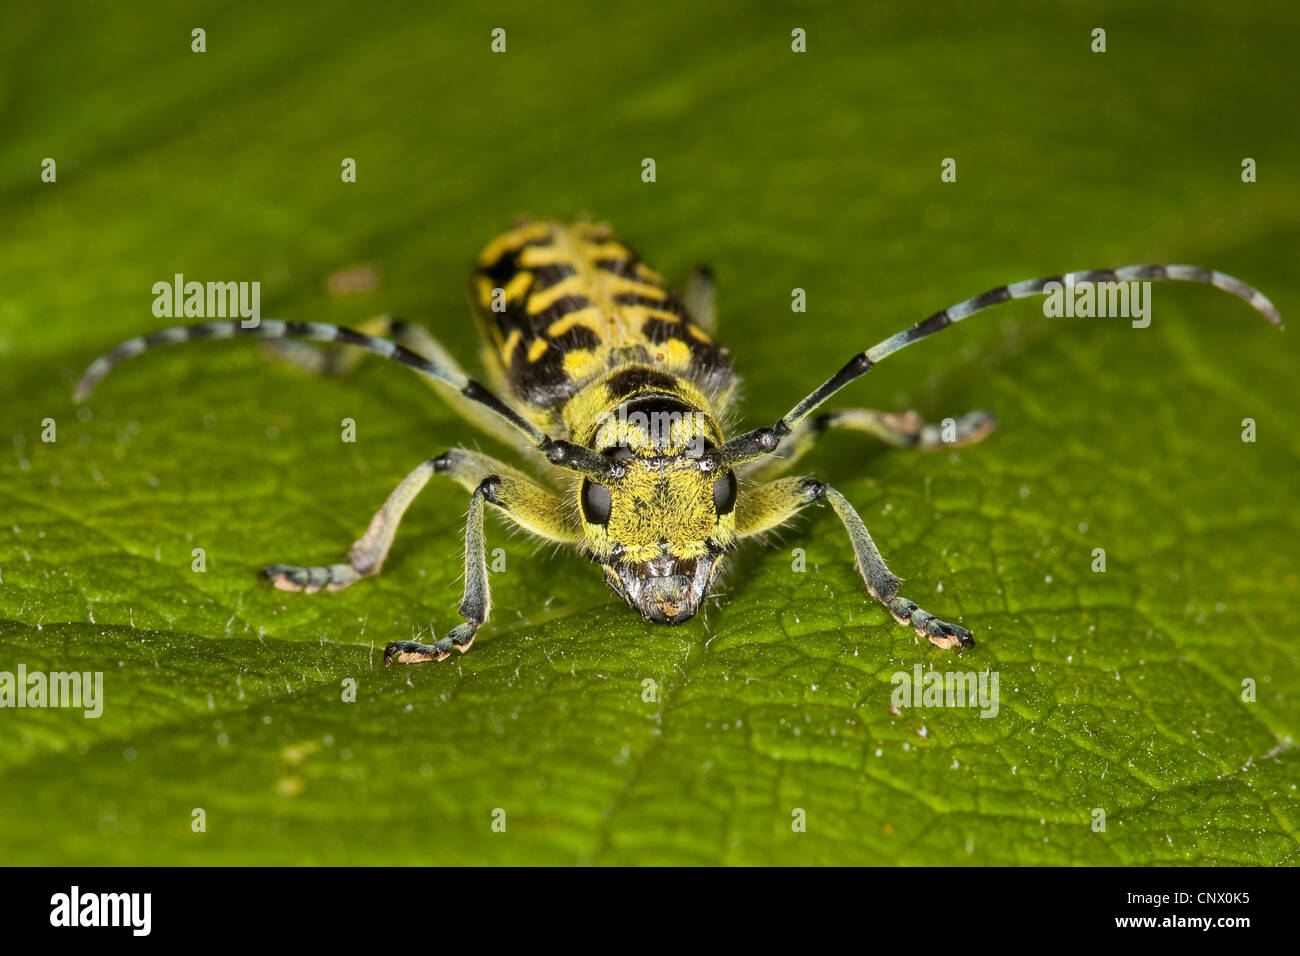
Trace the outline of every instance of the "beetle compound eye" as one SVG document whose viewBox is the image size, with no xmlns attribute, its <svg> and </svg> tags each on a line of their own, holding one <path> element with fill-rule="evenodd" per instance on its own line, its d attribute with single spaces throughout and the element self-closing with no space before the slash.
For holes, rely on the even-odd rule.
<svg viewBox="0 0 1300 956">
<path fill-rule="evenodd" d="M 584 516 L 588 523 L 599 525 L 605 525 L 610 519 L 612 503 L 611 494 L 606 487 L 584 478 L 581 490 L 581 503 Z"/>
<path fill-rule="evenodd" d="M 734 472 L 729 471 L 716 481 L 713 488 L 713 499 L 716 513 L 720 516 L 728 514 L 734 509 L 737 492 L 737 485 Z"/>
</svg>

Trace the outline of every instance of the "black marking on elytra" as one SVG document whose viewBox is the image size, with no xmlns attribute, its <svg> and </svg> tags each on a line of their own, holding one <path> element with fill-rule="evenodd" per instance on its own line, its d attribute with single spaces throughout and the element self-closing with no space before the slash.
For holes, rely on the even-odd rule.
<svg viewBox="0 0 1300 956">
<path fill-rule="evenodd" d="M 566 295 L 559 298 L 544 310 L 534 315 L 534 320 L 543 328 L 573 312 L 591 307 L 592 303 L 587 297 L 580 295 Z"/>
<path fill-rule="evenodd" d="M 546 324 L 534 316 L 531 316 L 519 301 L 508 302 L 504 311 L 497 312 L 485 309 L 482 314 L 485 322 L 491 326 L 495 326 L 504 338 L 517 329 L 525 341 L 530 341 L 545 331 Z"/>
<path fill-rule="evenodd" d="M 533 277 L 532 291 L 540 291 L 551 287 L 566 279 L 571 278 L 577 275 L 577 270 L 571 265 L 562 263 L 536 267 L 531 270 Z"/>
<path fill-rule="evenodd" d="M 502 285 L 517 272 L 516 257 L 513 252 L 507 252 L 490 265 L 480 271 L 497 285 Z"/>
<path fill-rule="evenodd" d="M 647 282 L 637 272 L 637 260 L 633 258 L 602 258 L 594 261 L 595 268 L 623 278 Z M 646 282 L 652 286 L 656 283 Z"/>
<path fill-rule="evenodd" d="M 685 309 L 675 300 L 671 296 L 666 299 L 647 296 L 632 292 L 625 292 L 613 295 L 613 300 L 616 305 L 631 306 L 642 306 L 681 315 L 685 315 Z"/>
<path fill-rule="evenodd" d="M 650 342 L 660 344 L 673 339 L 685 340 L 682 334 L 682 327 L 680 323 L 652 317 L 642 324 L 642 332 Z"/>
<path fill-rule="evenodd" d="M 641 330 L 650 343 L 657 345 L 672 341 L 684 342 L 691 354 L 692 376 L 697 382 L 730 372 L 730 354 L 712 342 L 701 341 L 687 332 L 690 322 L 683 305 L 680 320 L 670 321 L 652 317 L 643 322 Z"/>
<path fill-rule="evenodd" d="M 566 353 L 580 349 L 594 349 L 600 344 L 600 336 L 588 326 L 576 325 L 559 335 L 554 337 L 550 340 L 560 353 Z"/>
<path fill-rule="evenodd" d="M 520 270 L 518 262 L 520 253 L 526 248 L 532 248 L 551 246 L 554 242 L 554 236 L 548 235 L 528 240 L 515 247 L 504 250 L 498 258 L 488 265 L 480 266 L 478 271 L 499 285 L 503 285 Z"/>
<path fill-rule="evenodd" d="M 585 382 L 575 382 L 566 375 L 563 365 L 565 355 L 579 349 L 593 350 L 600 344 L 600 337 L 594 330 L 582 325 L 576 325 L 560 335 L 549 339 L 550 346 L 536 361 L 530 362 L 517 351 L 508 371 L 507 378 L 513 392 L 530 405 L 541 408 L 555 408 L 567 401 Z"/>
</svg>

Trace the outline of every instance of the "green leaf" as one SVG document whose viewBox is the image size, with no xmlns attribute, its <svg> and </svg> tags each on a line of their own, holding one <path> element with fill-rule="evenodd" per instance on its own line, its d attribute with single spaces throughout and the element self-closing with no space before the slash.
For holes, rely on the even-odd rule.
<svg viewBox="0 0 1300 956">
<path fill-rule="evenodd" d="M 735 556 L 718 598 L 686 626 L 653 627 L 616 600 L 590 563 L 489 526 L 508 568 L 493 577 L 494 617 L 471 652 L 437 665 L 384 668 L 382 645 L 455 624 L 466 495 L 436 480 L 411 509 L 382 575 L 336 594 L 284 594 L 256 580 L 264 563 L 337 561 L 391 489 L 418 461 L 461 443 L 496 452 L 404 369 L 370 360 L 350 378 L 318 379 L 266 360 L 248 343 L 205 343 L 143 357 L 113 373 L 80 413 L 69 399 L 77 374 L 99 350 L 154 327 L 152 284 L 173 277 L 261 281 L 264 315 L 348 324 L 385 310 L 423 321 L 467 363 L 478 348 L 462 294 L 469 258 L 519 213 L 604 216 L 666 275 L 708 260 L 719 275 L 722 334 L 746 380 L 745 423 L 769 423 L 855 352 L 947 305 L 1005 281 L 1128 262 L 1192 262 L 1241 276 L 1295 317 L 1299 201 L 1291 60 L 1300 24 L 1291 5 L 1199 9 L 1171 3 L 1107 13 L 1108 53 L 1089 52 L 1093 17 L 1067 9 L 1032 20 L 994 3 L 949 10 L 732 10 L 706 22 L 694 3 L 587 7 L 561 19 L 529 2 L 479 13 L 323 3 L 302 11 L 15 6 L 0 14 L 0 206 L 0 395 L 9 450 L 0 458 L 0 671 L 103 671 L 103 716 L 66 709 L 0 709 L 0 858 L 11 863 L 1296 863 L 1299 843 L 1297 654 L 1296 347 L 1238 301 L 1208 287 L 1156 285 L 1149 329 L 1114 319 L 1046 319 L 1035 302 L 1007 304 L 892 358 L 837 399 L 837 405 L 918 410 L 931 421 L 985 407 L 1002 429 L 980 445 L 934 454 L 880 449 L 862 435 L 829 434 L 805 465 L 855 503 L 911 600 L 974 631 L 978 645 L 959 658 L 920 642 L 866 596 L 840 525 L 826 508 Z M 998 674 L 999 709 L 891 707 L 895 675 L 916 668 Z M 362 263 L 379 272 L 376 290 L 331 296 L 326 277 Z M 790 52 L 792 27 L 807 29 L 808 53 Z M 807 290 L 808 313 L 788 312 L 794 287 Z M 489 52 L 494 26 L 508 30 L 507 53 Z M 190 53 L 190 29 L 202 25 L 209 51 Z M 942 158 L 957 159 L 957 183 L 939 182 Z M 340 182 L 342 158 L 357 159 L 358 182 Z M 1258 183 L 1239 180 L 1245 156 L 1258 160 Z M 57 159 L 57 183 L 39 181 L 45 156 Z M 656 158 L 657 183 L 639 180 L 645 156 Z M 357 422 L 357 443 L 340 441 L 342 419 Z"/>
</svg>

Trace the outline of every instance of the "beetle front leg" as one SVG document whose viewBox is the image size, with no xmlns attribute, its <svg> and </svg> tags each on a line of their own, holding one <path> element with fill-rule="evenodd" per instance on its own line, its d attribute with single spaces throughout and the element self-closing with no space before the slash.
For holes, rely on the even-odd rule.
<svg viewBox="0 0 1300 956">
<path fill-rule="evenodd" d="M 960 626 L 943 621 L 897 593 L 900 580 L 889 571 L 859 515 L 842 495 L 830 486 L 814 482 L 812 492 L 826 498 L 844 525 L 853 545 L 859 570 L 872 597 L 886 606 L 899 624 L 911 625 L 918 636 L 925 637 L 938 647 L 961 651 L 975 643 L 970 632 Z"/>
<path fill-rule="evenodd" d="M 857 567 L 871 596 L 885 606 L 898 623 L 912 626 L 916 633 L 939 647 L 961 651 L 975 644 L 970 632 L 960 626 L 943 621 L 898 594 L 900 580 L 889 571 L 861 518 L 843 495 L 828 485 L 811 478 L 786 478 L 762 484 L 743 495 L 737 505 L 737 531 L 743 537 L 761 534 L 780 526 L 812 503 L 824 499 L 830 503 L 849 535 L 855 554 Z"/>
<path fill-rule="evenodd" d="M 465 574 L 465 586 L 459 612 L 465 620 L 433 645 L 410 641 L 393 642 L 387 645 L 384 654 L 385 663 L 414 663 L 444 660 L 454 649 L 464 652 L 471 646 L 477 631 L 488 619 L 490 607 L 490 594 L 483 523 L 484 499 L 497 501 L 501 480 L 498 476 L 489 476 L 481 482 L 471 497 L 466 527 Z"/>
<path fill-rule="evenodd" d="M 484 528 L 485 503 L 493 505 L 513 524 L 544 539 L 560 544 L 575 545 L 581 541 L 581 531 L 571 511 L 559 496 L 522 473 L 485 455 L 461 449 L 454 449 L 437 458 L 438 470 L 472 491 L 465 535 L 465 585 L 459 612 L 465 620 L 441 639 L 431 644 L 409 641 L 392 642 L 385 649 L 385 663 L 414 663 L 443 660 L 454 650 L 465 651 L 469 649 L 479 628 L 488 620 L 490 597 Z"/>
</svg>

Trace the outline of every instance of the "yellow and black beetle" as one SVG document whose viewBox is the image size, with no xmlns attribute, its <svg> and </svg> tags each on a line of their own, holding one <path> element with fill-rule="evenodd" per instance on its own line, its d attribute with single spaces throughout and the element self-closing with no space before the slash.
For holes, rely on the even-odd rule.
<svg viewBox="0 0 1300 956">
<path fill-rule="evenodd" d="M 379 316 L 358 331 L 326 324 L 265 319 L 248 328 L 237 321 L 211 321 L 163 330 L 125 341 L 89 366 L 76 392 L 80 402 L 115 364 L 157 346 L 204 338 L 296 338 L 350 345 L 409 366 L 438 385 L 449 402 L 478 425 L 543 455 L 551 467 L 545 484 L 477 451 L 454 449 L 423 462 L 398 485 L 343 562 L 326 566 L 271 565 L 263 572 L 279 589 L 308 591 L 343 588 L 380 570 L 405 510 L 433 475 L 447 475 L 471 493 L 467 525 L 462 622 L 436 643 L 393 642 L 384 651 L 388 663 L 438 660 L 468 648 L 488 616 L 490 599 L 483 527 L 484 504 L 491 504 L 516 525 L 551 542 L 573 546 L 601 564 L 612 588 L 648 620 L 676 624 L 696 614 L 728 551 L 743 540 L 777 528 L 814 502 L 829 501 L 848 533 L 869 594 L 938 647 L 961 649 L 973 642 L 966 628 L 940 620 L 903 596 L 858 514 L 838 491 L 810 477 L 779 477 L 829 428 L 857 428 L 895 446 L 933 448 L 980 440 L 996 426 L 992 416 L 982 411 L 928 425 L 917 415 L 854 409 L 813 415 L 830 397 L 892 353 L 989 306 L 1070 286 L 1173 279 L 1210 284 L 1242 298 L 1280 328 L 1279 313 L 1263 295 L 1233 277 L 1192 266 L 1133 266 L 1024 281 L 997 288 L 937 313 L 853 357 L 777 422 L 728 439 L 721 431 L 737 386 L 728 351 L 714 343 L 713 284 L 706 270 L 696 271 L 680 298 L 602 224 L 526 221 L 489 244 L 478 259 L 471 290 L 484 336 L 484 357 L 491 388 L 467 376 L 449 354 L 420 327 Z"/>
</svg>

